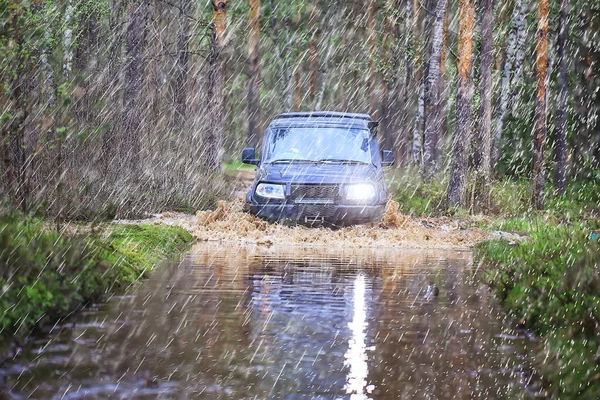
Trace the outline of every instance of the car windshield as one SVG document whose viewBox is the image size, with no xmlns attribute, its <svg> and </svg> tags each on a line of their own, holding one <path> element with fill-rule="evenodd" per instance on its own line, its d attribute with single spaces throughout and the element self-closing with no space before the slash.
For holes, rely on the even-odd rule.
<svg viewBox="0 0 600 400">
<path fill-rule="evenodd" d="M 265 162 L 269 163 L 284 162 L 362 163 L 371 163 L 371 156 L 369 144 L 369 131 L 365 129 L 333 127 L 289 127 L 273 129 L 270 137 Z"/>
</svg>

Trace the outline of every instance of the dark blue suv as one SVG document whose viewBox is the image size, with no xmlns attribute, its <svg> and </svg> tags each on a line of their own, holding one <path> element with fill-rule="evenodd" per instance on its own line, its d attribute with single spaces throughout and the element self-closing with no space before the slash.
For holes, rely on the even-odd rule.
<svg viewBox="0 0 600 400">
<path fill-rule="evenodd" d="M 393 165 L 394 159 L 391 151 L 380 152 L 376 136 L 376 124 L 369 115 L 332 112 L 312 112 L 308 113 L 286 113 L 276 116 L 265 132 L 260 160 L 256 159 L 254 147 L 244 149 L 241 160 L 245 163 L 258 165 L 256 177 L 246 197 L 246 210 L 269 221 L 280 221 L 310 225 L 318 224 L 345 225 L 364 223 L 378 220 L 382 217 L 387 198 L 387 191 L 382 166 Z"/>
</svg>

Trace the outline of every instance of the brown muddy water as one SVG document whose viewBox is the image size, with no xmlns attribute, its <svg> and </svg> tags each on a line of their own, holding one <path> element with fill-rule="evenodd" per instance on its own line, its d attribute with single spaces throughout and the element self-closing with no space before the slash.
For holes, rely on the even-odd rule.
<svg viewBox="0 0 600 400">
<path fill-rule="evenodd" d="M 159 266 L 150 278 L 123 295 L 89 309 L 64 324 L 56 326 L 48 337 L 32 342 L 13 360 L 5 361 L 0 372 L 0 391 L 8 398 L 65 399 L 99 398 L 134 399 L 349 399 L 520 398 L 532 395 L 531 372 L 527 355 L 536 344 L 524 333 L 511 330 L 490 293 L 473 278 L 476 273 L 469 252 L 384 249 L 334 249 L 273 246 L 266 247 L 201 243 L 180 259 Z"/>
</svg>

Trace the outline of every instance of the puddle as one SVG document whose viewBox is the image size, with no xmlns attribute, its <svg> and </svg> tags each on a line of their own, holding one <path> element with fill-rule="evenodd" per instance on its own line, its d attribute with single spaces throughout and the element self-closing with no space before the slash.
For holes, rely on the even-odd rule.
<svg viewBox="0 0 600 400">
<path fill-rule="evenodd" d="M 160 266 L 149 279 L 122 295 L 57 327 L 45 343 L 36 342 L 13 361 L 5 361 L 0 374 L 0 391 L 10 398 L 65 399 L 95 398 L 176 399 L 327 399 L 520 398 L 530 396 L 532 388 L 526 385 L 532 374 L 526 357 L 533 344 L 526 335 L 509 328 L 491 295 L 475 281 L 470 252 L 384 249 L 325 248 L 292 246 L 261 246 L 223 245 L 209 242 L 197 244 L 182 260 Z"/>
</svg>

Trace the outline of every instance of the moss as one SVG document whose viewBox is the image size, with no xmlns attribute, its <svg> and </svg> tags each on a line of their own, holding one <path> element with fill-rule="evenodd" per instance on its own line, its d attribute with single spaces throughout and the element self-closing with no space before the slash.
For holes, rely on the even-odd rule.
<svg viewBox="0 0 600 400">
<path fill-rule="evenodd" d="M 22 336 L 36 328 L 65 316 L 91 301 L 97 301 L 107 294 L 132 283 L 166 257 L 184 251 L 192 240 L 191 235 L 181 228 L 157 225 L 137 225 L 115 226 L 108 236 L 102 237 L 95 235 L 78 236 L 70 238 L 63 237 L 60 233 L 46 229 L 42 220 L 18 215 L 0 217 L 0 335 L 4 339 Z"/>
</svg>

